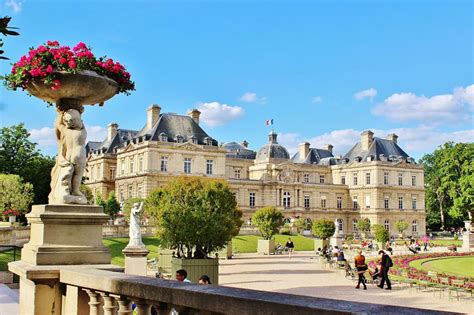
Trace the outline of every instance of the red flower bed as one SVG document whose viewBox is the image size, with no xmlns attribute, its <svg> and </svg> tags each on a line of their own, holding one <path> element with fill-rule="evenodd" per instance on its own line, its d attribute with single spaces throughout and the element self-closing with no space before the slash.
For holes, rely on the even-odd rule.
<svg viewBox="0 0 474 315">
<path fill-rule="evenodd" d="M 29 53 L 21 57 L 19 61 L 14 64 L 10 74 L 5 76 L 5 84 L 7 88 L 14 90 L 18 88 L 26 89 L 29 83 L 33 80 L 40 80 L 52 89 L 58 91 L 61 87 L 61 83 L 56 76 L 57 72 L 76 73 L 87 70 L 93 71 L 100 75 L 106 76 L 118 83 L 119 88 L 118 92 L 127 94 L 131 91 L 135 89 L 134 82 L 130 80 L 130 75 L 120 63 L 106 57 L 102 57 L 96 58 L 92 52 L 90 47 L 81 42 L 71 49 L 67 46 L 62 46 L 56 41 L 49 41 L 45 44 L 39 46 L 35 49 L 30 47 Z"/>
<path fill-rule="evenodd" d="M 5 210 L 1 213 L 5 216 L 17 216 L 21 213 L 20 212 L 12 209 L 9 209 Z"/>
<path fill-rule="evenodd" d="M 429 276 L 427 271 L 414 268 L 410 266 L 410 262 L 415 260 L 424 259 L 444 257 L 452 257 L 469 256 L 474 255 L 474 253 L 466 252 L 464 253 L 433 253 L 417 255 L 409 255 L 393 256 L 392 259 L 393 263 L 393 267 L 390 269 L 390 273 L 398 276 L 402 276 L 402 273 L 406 273 L 410 279 L 430 281 L 434 280 Z M 441 273 L 437 273 L 438 278 L 449 278 L 449 284 L 451 284 L 453 280 L 464 280 L 466 288 L 474 289 L 474 284 L 469 277 L 464 277 Z M 380 259 L 369 261 L 368 267 L 375 268 L 375 266 L 380 264 Z"/>
</svg>

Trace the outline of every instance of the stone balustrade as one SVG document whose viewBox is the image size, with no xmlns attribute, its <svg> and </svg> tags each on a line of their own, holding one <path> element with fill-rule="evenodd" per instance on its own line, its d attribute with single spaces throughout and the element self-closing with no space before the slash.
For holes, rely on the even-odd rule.
<svg viewBox="0 0 474 315">
<path fill-rule="evenodd" d="M 60 283 L 64 289 L 62 310 L 64 314 L 103 314 L 107 315 L 124 314 L 132 314 L 132 302 L 137 306 L 137 314 L 151 314 L 152 306 L 158 314 L 170 314 L 173 309 L 178 314 L 237 314 L 241 315 L 254 314 L 381 314 L 385 313 L 408 314 L 447 314 L 444 312 L 425 310 L 396 306 L 353 302 L 260 291 L 217 286 L 210 286 L 182 283 L 175 281 L 129 275 L 117 272 L 95 269 L 90 270 L 78 269 L 62 269 L 60 273 Z"/>
</svg>

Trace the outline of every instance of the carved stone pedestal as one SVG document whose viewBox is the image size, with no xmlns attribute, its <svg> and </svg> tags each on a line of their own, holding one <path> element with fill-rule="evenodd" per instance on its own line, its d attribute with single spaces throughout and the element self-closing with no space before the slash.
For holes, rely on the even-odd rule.
<svg viewBox="0 0 474 315">
<path fill-rule="evenodd" d="M 107 248 L 102 244 L 102 226 L 110 217 L 103 213 L 102 207 L 87 205 L 36 205 L 32 207 L 32 212 L 27 215 L 28 220 L 31 225 L 31 235 L 29 243 L 25 244 L 22 250 L 22 261 L 35 265 L 71 265 L 94 264 L 109 264 L 111 260 L 110 254 Z"/>
<path fill-rule="evenodd" d="M 343 240 L 343 238 L 339 236 L 334 236 L 330 238 L 330 245 L 334 246 L 333 247 L 337 246 L 338 248 L 342 248 Z"/>
<path fill-rule="evenodd" d="M 462 248 L 466 250 L 474 251 L 474 232 L 469 231 L 465 231 L 463 235 L 463 243 Z"/>
<path fill-rule="evenodd" d="M 142 276 L 147 276 L 147 256 L 149 252 L 145 247 L 138 247 L 128 246 L 122 251 L 125 256 L 125 273 L 130 274 Z"/>
</svg>

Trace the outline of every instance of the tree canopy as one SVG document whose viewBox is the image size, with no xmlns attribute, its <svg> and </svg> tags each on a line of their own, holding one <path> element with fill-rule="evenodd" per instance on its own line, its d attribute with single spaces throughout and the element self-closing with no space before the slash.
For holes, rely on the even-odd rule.
<svg viewBox="0 0 474 315">
<path fill-rule="evenodd" d="M 312 231 L 314 236 L 320 239 L 324 240 L 329 238 L 334 235 L 336 229 L 335 224 L 332 220 L 324 219 L 318 219 L 313 221 Z"/>
<path fill-rule="evenodd" d="M 261 233 L 263 238 L 267 240 L 271 239 L 273 235 L 277 234 L 279 232 L 279 228 L 283 225 L 284 217 L 281 211 L 273 207 L 265 207 L 256 211 L 252 218 L 252 221 L 257 227 Z"/>
<path fill-rule="evenodd" d="M 26 213 L 33 200 L 33 189 L 31 183 L 24 183 L 20 176 L 16 175 L 8 174 L 0 174 L 0 210 L 3 211 L 11 209 L 22 213 Z"/>
<path fill-rule="evenodd" d="M 369 232 L 371 227 L 370 220 L 368 218 L 364 218 L 364 219 L 359 220 L 356 225 L 358 231 L 365 233 L 365 232 Z"/>
<path fill-rule="evenodd" d="M 400 220 L 395 223 L 395 227 L 400 234 L 401 234 L 408 228 L 409 224 L 409 223 L 403 220 Z"/>
</svg>

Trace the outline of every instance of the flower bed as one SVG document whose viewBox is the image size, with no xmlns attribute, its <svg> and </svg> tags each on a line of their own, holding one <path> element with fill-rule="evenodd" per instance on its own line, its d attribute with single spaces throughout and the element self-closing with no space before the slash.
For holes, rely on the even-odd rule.
<svg viewBox="0 0 474 315">
<path fill-rule="evenodd" d="M 36 49 L 30 48 L 29 53 L 21 57 L 19 61 L 14 64 L 10 74 L 6 75 L 4 83 L 8 89 L 16 90 L 18 88 L 27 89 L 31 82 L 40 81 L 53 90 L 57 90 L 61 89 L 61 82 L 58 74 L 63 73 L 78 73 L 82 71 L 92 71 L 102 76 L 105 76 L 115 81 L 118 85 L 118 93 L 124 93 L 128 95 L 130 91 L 135 89 L 134 82 L 130 80 L 130 74 L 126 71 L 125 67 L 118 62 L 106 57 L 102 57 L 96 58 L 92 52 L 90 47 L 81 42 L 71 49 L 67 46 L 62 46 L 56 41 L 49 41 L 43 45 L 38 46 Z"/>
<path fill-rule="evenodd" d="M 405 273 L 409 279 L 429 281 L 431 282 L 433 281 L 432 277 L 428 275 L 428 271 L 418 269 L 410 266 L 410 262 L 421 259 L 437 258 L 444 257 L 455 257 L 470 256 L 474 255 L 474 253 L 467 252 L 465 253 L 433 253 L 417 255 L 410 255 L 392 256 L 393 266 L 390 270 L 390 274 L 403 278 Z M 465 283 L 465 288 L 474 289 L 474 283 L 471 278 L 467 277 L 457 276 L 451 274 L 437 273 L 438 278 L 449 278 L 449 284 L 451 284 L 453 280 L 463 280 Z M 380 259 L 376 259 L 369 262 L 368 264 L 370 268 L 374 268 L 380 263 Z"/>
</svg>

